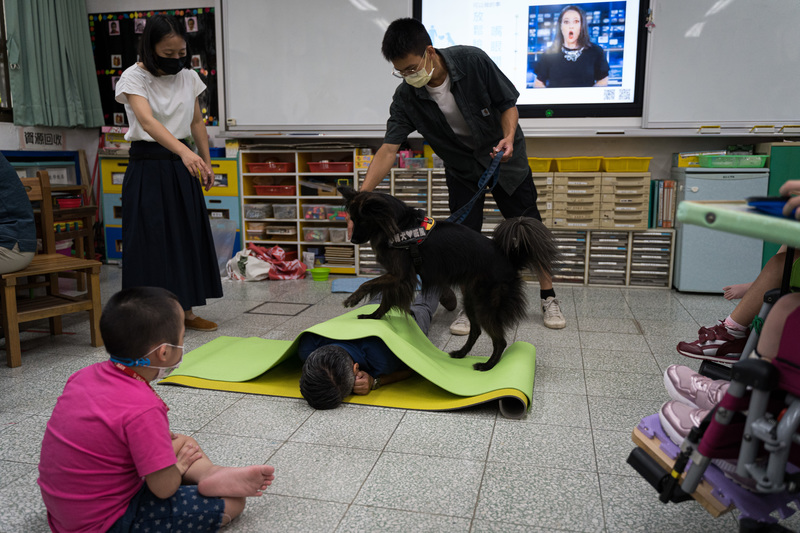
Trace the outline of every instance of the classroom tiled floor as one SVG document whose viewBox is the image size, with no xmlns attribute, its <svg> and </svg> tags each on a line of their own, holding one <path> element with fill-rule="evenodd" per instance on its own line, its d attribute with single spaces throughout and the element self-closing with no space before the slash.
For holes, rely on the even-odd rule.
<svg viewBox="0 0 800 533">
<path fill-rule="evenodd" d="M 171 408 L 169 415 L 173 430 L 193 435 L 216 463 L 235 466 L 265 462 L 276 467 L 276 480 L 263 497 L 250 499 L 244 513 L 227 532 L 420 531 L 447 532 L 642 531 L 731 532 L 738 528 L 732 513 L 713 520 L 696 502 L 662 505 L 655 492 L 625 461 L 633 445 L 629 436 L 641 417 L 654 413 L 667 398 L 661 372 L 672 363 L 699 365 L 675 353 L 677 341 L 693 338 L 699 328 L 727 315 L 734 306 L 720 296 L 680 294 L 674 291 L 556 286 L 569 325 L 558 332 L 542 327 L 537 285 L 529 285 L 532 307 L 531 318 L 517 329 L 516 339 L 532 342 L 538 350 L 532 409 L 522 421 L 500 417 L 496 402 L 461 411 L 442 413 L 348 406 L 331 411 L 313 411 L 305 401 L 161 386 L 156 388 Z M 16 369 L 0 366 L 0 532 L 47 532 L 45 512 L 36 482 L 40 444 L 45 424 L 69 374 L 105 357 L 103 349 L 90 348 L 86 316 L 75 315 L 65 320 L 66 335 L 56 338 L 37 332 L 23 333 L 23 365 Z M 330 293 L 330 282 L 296 281 L 224 282 L 225 297 L 197 310 L 200 315 L 221 324 L 215 333 L 186 332 L 187 352 L 220 335 L 292 339 L 306 327 L 342 313 L 344 294 Z M 465 340 L 448 334 L 454 314 L 438 309 L 430 335 L 436 345 L 448 351 Z M 104 300 L 120 288 L 120 268 L 104 265 L 102 287 Z M 286 314 L 244 314 L 265 301 L 310 306 L 295 316 L 291 305 L 275 308 Z M 491 343 L 482 336 L 474 352 L 487 352 Z M 800 521 L 794 517 L 783 523 L 796 530 Z"/>
</svg>

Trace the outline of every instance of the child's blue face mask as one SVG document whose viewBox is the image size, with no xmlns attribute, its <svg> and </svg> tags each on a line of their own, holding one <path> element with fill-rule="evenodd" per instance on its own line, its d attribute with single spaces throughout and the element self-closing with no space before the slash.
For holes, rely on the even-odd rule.
<svg viewBox="0 0 800 533">
<path fill-rule="evenodd" d="M 158 373 L 154 380 L 158 381 L 168 376 L 173 371 L 179 367 L 182 362 L 184 347 L 168 343 L 163 343 L 158 346 L 139 359 L 122 359 L 111 356 L 110 360 L 130 367 L 135 367 L 154 368 L 158 369 Z M 150 364 L 149 355 L 161 348 L 163 346 L 169 346 L 181 350 L 181 354 L 179 360 L 175 365 L 167 367 L 154 366 Z"/>
</svg>

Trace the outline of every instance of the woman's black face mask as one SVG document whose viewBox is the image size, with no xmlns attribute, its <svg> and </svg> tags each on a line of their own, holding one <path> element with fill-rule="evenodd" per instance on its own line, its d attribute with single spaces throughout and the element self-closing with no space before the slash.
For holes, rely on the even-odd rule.
<svg viewBox="0 0 800 533">
<path fill-rule="evenodd" d="M 178 73 L 186 67 L 188 56 L 177 58 L 169 58 L 156 55 L 155 62 L 159 69 L 170 76 Z"/>
</svg>

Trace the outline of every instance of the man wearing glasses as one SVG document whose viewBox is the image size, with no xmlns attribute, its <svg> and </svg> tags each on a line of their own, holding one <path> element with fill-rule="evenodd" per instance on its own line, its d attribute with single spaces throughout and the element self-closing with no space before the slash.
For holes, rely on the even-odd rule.
<svg viewBox="0 0 800 533">
<path fill-rule="evenodd" d="M 373 191 L 393 166 L 400 146 L 412 132 L 418 131 L 444 163 L 450 211 L 454 212 L 469 202 L 478 189 L 479 179 L 496 154 L 503 150 L 498 183 L 491 194 L 504 217 L 528 216 L 542 220 L 536 205 L 537 194 L 528 164 L 524 136 L 518 124 L 519 117 L 516 105 L 519 92 L 482 49 L 469 46 L 457 46 L 435 49 L 426 28 L 417 20 L 405 18 L 393 21 L 385 32 L 382 44 L 382 54 L 394 67 L 392 74 L 404 80 L 395 90 L 383 143 L 375 155 L 367 171 L 361 190 Z M 565 328 L 566 323 L 554 291 L 551 278 L 538 272 L 545 326 L 555 329 Z M 481 230 L 484 204 L 482 196 L 475 204 L 463 224 L 477 231 Z M 449 329 L 456 335 L 466 335 L 469 331 L 469 322 L 463 311 Z"/>
</svg>

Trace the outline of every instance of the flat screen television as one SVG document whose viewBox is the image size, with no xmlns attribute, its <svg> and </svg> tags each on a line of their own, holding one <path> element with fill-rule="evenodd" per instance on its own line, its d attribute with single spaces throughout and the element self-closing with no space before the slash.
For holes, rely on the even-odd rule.
<svg viewBox="0 0 800 533">
<path fill-rule="evenodd" d="M 642 115 L 646 21 L 648 0 L 593 1 L 566 3 L 562 0 L 475 0 L 468 2 L 460 0 L 413 0 L 413 16 L 428 28 L 434 48 L 442 48 L 455 45 L 471 45 L 483 49 L 514 84 L 520 94 L 517 104 L 521 118 L 571 117 L 637 117 Z"/>
</svg>

